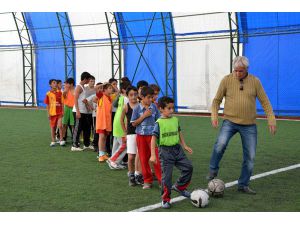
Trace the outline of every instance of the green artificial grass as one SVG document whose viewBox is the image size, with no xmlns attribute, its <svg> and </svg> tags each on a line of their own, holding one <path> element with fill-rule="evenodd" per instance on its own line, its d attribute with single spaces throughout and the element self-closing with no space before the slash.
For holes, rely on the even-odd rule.
<svg viewBox="0 0 300 225">
<path fill-rule="evenodd" d="M 91 151 L 77 152 L 70 152 L 70 144 L 66 147 L 57 146 L 53 148 L 49 147 L 50 141 L 50 130 L 45 110 L 5 109 L 1 107 L 0 112 L 1 127 L 0 134 L 0 153 L 0 211 L 20 211 L 24 212 L 37 211 L 74 211 L 95 211 L 99 212 L 108 211 L 128 211 L 160 202 L 160 191 L 156 182 L 151 190 L 143 190 L 140 186 L 128 187 L 127 170 L 111 171 L 105 163 L 101 164 L 97 162 L 96 153 Z M 259 193 L 254 196 L 250 196 L 236 192 L 236 186 L 226 189 L 224 197 L 219 199 L 210 198 L 210 203 L 207 208 L 202 209 L 194 208 L 188 200 L 184 200 L 173 205 L 169 211 L 197 211 L 201 212 L 214 211 L 300 211 L 300 195 L 298 189 L 300 168 L 251 181 L 251 186 Z M 258 142 L 254 174 L 265 172 L 299 163 L 300 159 L 300 141 L 299 134 L 300 122 L 292 121 L 278 121 L 278 132 L 274 137 L 268 133 L 266 120 L 258 120 Z M 199 187 L 206 188 L 207 184 L 205 177 L 208 171 L 208 163 L 218 130 L 211 128 L 210 119 L 201 117 L 180 117 L 180 122 L 186 141 L 193 149 L 194 153 L 188 156 L 192 161 L 194 168 L 192 183 L 188 189 L 192 190 Z M 221 162 L 219 176 L 225 183 L 238 179 L 240 172 L 242 160 L 242 149 L 239 135 L 236 135 L 231 141 Z M 178 175 L 178 171 L 174 169 L 174 182 Z M 179 195 L 176 193 L 172 193 L 172 198 Z M 158 209 L 154 211 L 167 211 Z"/>
</svg>

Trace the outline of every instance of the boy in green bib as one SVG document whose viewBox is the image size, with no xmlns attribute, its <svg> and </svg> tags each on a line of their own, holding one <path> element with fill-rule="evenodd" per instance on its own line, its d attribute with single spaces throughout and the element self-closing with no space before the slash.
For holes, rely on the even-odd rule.
<svg viewBox="0 0 300 225">
<path fill-rule="evenodd" d="M 180 128 L 178 118 L 173 116 L 172 115 L 174 111 L 174 100 L 171 98 L 166 96 L 159 99 L 158 104 L 159 109 L 161 113 L 161 117 L 156 121 L 152 136 L 151 145 L 151 156 L 150 161 L 154 163 L 157 161 L 155 153 L 155 148 L 157 144 L 159 147 L 159 158 L 161 163 L 162 173 L 162 184 L 161 188 L 162 204 L 162 208 L 166 208 L 166 209 L 171 207 L 170 201 L 171 189 L 179 193 L 185 197 L 190 198 L 190 193 L 186 189 L 189 184 L 191 180 L 193 169 L 191 162 L 184 153 L 183 149 L 185 149 L 188 153 L 192 154 L 192 149 L 186 145 L 182 134 Z M 172 187 L 172 172 L 175 165 L 181 172 L 181 175 Z"/>
<path fill-rule="evenodd" d="M 122 160 L 126 154 L 126 135 L 123 130 L 121 124 L 121 116 L 124 106 L 128 103 L 128 99 L 126 95 L 126 90 L 129 85 L 130 87 L 130 83 L 126 82 L 122 82 L 120 85 L 121 94 L 115 99 L 117 108 L 114 118 L 113 123 L 113 138 L 114 136 L 113 143 L 112 154 L 110 158 L 106 161 L 111 169 L 124 169 L 127 167 L 125 167 L 120 164 Z"/>
</svg>

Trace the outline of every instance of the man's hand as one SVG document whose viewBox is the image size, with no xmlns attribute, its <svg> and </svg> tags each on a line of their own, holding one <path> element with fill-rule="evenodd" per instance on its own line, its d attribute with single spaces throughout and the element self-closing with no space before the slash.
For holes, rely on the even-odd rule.
<svg viewBox="0 0 300 225">
<path fill-rule="evenodd" d="M 151 155 L 150 159 L 149 160 L 150 162 L 156 164 L 157 163 L 156 156 L 155 155 Z"/>
<path fill-rule="evenodd" d="M 276 125 L 269 125 L 269 130 L 272 135 L 275 135 L 276 131 L 277 130 Z"/>
<path fill-rule="evenodd" d="M 193 152 L 193 150 L 188 146 L 186 145 L 182 147 L 190 154 L 194 153 Z"/>
<path fill-rule="evenodd" d="M 212 120 L 211 123 L 213 128 L 218 128 L 218 120 Z"/>
</svg>

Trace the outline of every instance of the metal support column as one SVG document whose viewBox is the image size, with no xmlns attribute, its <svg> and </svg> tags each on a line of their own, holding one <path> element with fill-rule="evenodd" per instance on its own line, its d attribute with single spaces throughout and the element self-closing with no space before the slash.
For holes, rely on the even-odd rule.
<svg viewBox="0 0 300 225">
<path fill-rule="evenodd" d="M 157 85 L 159 85 L 155 75 L 150 66 L 147 60 L 144 55 L 144 50 L 147 44 L 148 44 L 148 40 L 150 36 L 151 31 L 156 15 L 156 11 L 154 14 L 153 12 L 153 17 L 151 18 L 151 22 L 149 28 L 145 37 L 146 37 L 142 44 L 137 42 L 134 35 L 133 34 L 126 22 L 124 21 L 122 25 L 125 27 L 127 33 L 127 30 L 130 36 L 128 37 L 132 40 L 138 51 L 140 55 L 139 56 L 135 70 L 131 82 L 133 82 L 135 77 L 137 73 L 138 68 L 142 59 L 144 59 L 143 60 L 151 75 Z M 165 90 L 161 90 L 163 96 L 164 94 L 165 96 Z M 142 49 L 140 49 L 139 44 L 142 45 Z M 121 23 L 120 21 L 119 23 Z"/>
<path fill-rule="evenodd" d="M 19 37 L 22 48 L 23 60 L 23 81 L 24 103 L 24 107 L 29 106 L 34 106 L 35 104 L 34 89 L 33 68 L 33 51 L 32 44 L 30 36 L 25 20 L 25 16 L 20 12 L 12 12 L 13 17 L 15 22 Z"/>
<path fill-rule="evenodd" d="M 120 80 L 122 76 L 122 61 L 121 44 L 116 18 L 114 13 L 112 12 L 105 12 L 106 21 L 107 23 L 110 40 L 111 46 L 112 67 L 112 78 L 115 78 Z"/>
<path fill-rule="evenodd" d="M 239 32 L 238 19 L 237 13 L 233 12 L 229 12 L 228 15 L 229 21 L 230 39 L 230 72 L 232 72 L 233 68 L 232 62 L 235 57 L 238 56 L 239 56 L 240 48 Z"/>
<path fill-rule="evenodd" d="M 175 101 L 176 95 L 176 82 L 175 78 L 176 72 L 175 65 L 175 50 L 176 44 L 175 35 L 174 31 L 172 18 L 171 13 L 161 13 L 161 16 L 164 33 L 165 39 L 165 72 L 166 84 L 166 88 L 165 92 L 167 96 L 172 97 Z"/>
<path fill-rule="evenodd" d="M 75 50 L 74 39 L 72 33 L 71 26 L 69 21 L 68 14 L 65 12 L 58 12 L 56 13 L 59 24 L 61 31 L 65 54 L 65 79 L 70 78 L 76 79 L 75 78 Z"/>
</svg>

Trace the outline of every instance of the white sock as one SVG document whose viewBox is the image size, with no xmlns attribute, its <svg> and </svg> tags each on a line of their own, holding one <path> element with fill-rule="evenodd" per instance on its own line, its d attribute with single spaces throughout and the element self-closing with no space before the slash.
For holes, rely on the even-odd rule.
<svg viewBox="0 0 300 225">
<path fill-rule="evenodd" d="M 104 156 L 106 152 L 102 151 L 99 150 L 99 157 L 103 156 L 103 154 Z"/>
</svg>

